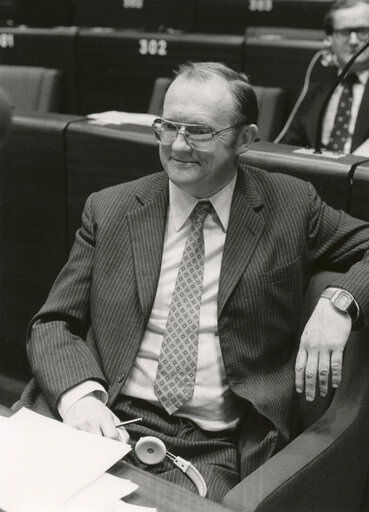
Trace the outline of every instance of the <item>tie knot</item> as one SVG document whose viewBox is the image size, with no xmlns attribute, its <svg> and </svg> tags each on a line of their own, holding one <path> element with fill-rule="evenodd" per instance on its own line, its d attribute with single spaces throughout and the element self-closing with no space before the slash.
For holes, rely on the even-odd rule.
<svg viewBox="0 0 369 512">
<path fill-rule="evenodd" d="M 212 203 L 209 201 L 199 201 L 194 208 L 191 214 L 191 219 L 193 223 L 198 224 L 203 224 L 207 215 L 209 214 L 212 209 Z"/>
<path fill-rule="evenodd" d="M 344 79 L 343 80 L 343 85 L 347 85 L 350 86 L 355 84 L 359 82 L 358 77 L 356 73 L 351 73 L 347 75 L 346 75 Z"/>
</svg>

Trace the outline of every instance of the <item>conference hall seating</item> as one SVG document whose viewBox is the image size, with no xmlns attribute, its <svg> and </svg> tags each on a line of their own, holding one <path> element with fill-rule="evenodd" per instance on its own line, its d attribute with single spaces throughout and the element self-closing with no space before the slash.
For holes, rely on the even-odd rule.
<svg viewBox="0 0 369 512">
<path fill-rule="evenodd" d="M 322 27 L 322 21 L 324 16 L 332 2 L 331 0 L 251 0 L 247 1 L 243 0 L 198 0 L 197 7 L 197 30 L 203 32 L 242 34 L 246 27 L 255 26 L 269 26 L 294 27 L 318 29 Z"/>
<path fill-rule="evenodd" d="M 142 29 L 148 31 L 156 31 L 163 32 L 168 29 L 172 30 L 179 30 L 189 32 L 194 31 L 195 26 L 196 8 L 196 0 L 76 0 L 73 19 L 73 24 L 82 27 L 100 27 L 131 28 Z"/>
<path fill-rule="evenodd" d="M 369 158 L 367 161 L 362 163 L 356 168 L 352 178 L 352 189 L 351 198 L 350 213 L 354 216 L 360 218 L 369 222 Z"/>
<path fill-rule="evenodd" d="M 73 243 L 75 232 L 80 227 L 82 209 L 88 195 L 100 189 L 120 183 L 133 180 L 161 170 L 161 166 L 158 151 L 158 145 L 151 128 L 137 127 L 135 131 L 131 131 L 129 126 L 116 127 L 108 126 L 100 126 L 85 119 L 72 124 L 67 131 L 66 140 L 66 150 L 68 183 L 67 187 L 68 219 L 68 242 L 70 247 Z"/>
<path fill-rule="evenodd" d="M 67 257 L 68 252 L 67 239 L 67 196 L 66 165 L 64 140 L 66 127 L 76 117 L 53 114 L 13 114 L 11 132 L 0 154 L 0 215 L 1 223 L 0 258 L 1 262 L 0 313 L 0 372 L 23 381 L 28 377 L 28 364 L 26 360 L 25 345 L 26 328 L 30 319 L 42 305 L 57 274 Z"/>
<path fill-rule="evenodd" d="M 36 111 L 41 112 L 59 112 L 61 107 L 61 92 L 62 86 L 60 72 L 54 69 L 26 66 L 13 66 L 0 65 L 0 87 L 7 91 L 11 100 L 13 108 L 26 112 Z"/>
<path fill-rule="evenodd" d="M 324 37 L 323 31 L 290 28 L 270 27 L 251 27 L 246 30 L 244 52 L 244 69 L 249 73 L 252 83 L 270 87 L 282 87 L 287 93 L 289 110 L 291 110 L 303 86 L 306 70 L 311 60 L 317 52 L 321 50 Z M 312 79 L 318 79 L 327 75 L 330 71 L 318 60 L 313 70 Z"/>
<path fill-rule="evenodd" d="M 84 114 L 112 109 L 133 112 L 147 112 L 155 78 L 159 76 L 170 76 L 173 68 L 189 59 L 197 60 L 219 60 L 236 69 L 241 70 L 243 59 L 243 36 L 196 34 L 165 34 L 124 30 L 112 31 L 108 30 L 80 29 L 78 37 L 78 54 L 77 58 L 79 73 L 78 87 L 79 99 L 79 113 Z"/>
<path fill-rule="evenodd" d="M 76 50 L 75 46 L 78 29 L 74 27 L 37 28 L 22 26 L 17 27 L 4 27 L 0 28 L 0 61 L 2 65 L 31 66 L 58 69 L 62 77 L 61 106 L 61 112 L 66 113 L 76 113 L 77 109 L 76 96 L 77 96 L 76 85 Z"/>
</svg>

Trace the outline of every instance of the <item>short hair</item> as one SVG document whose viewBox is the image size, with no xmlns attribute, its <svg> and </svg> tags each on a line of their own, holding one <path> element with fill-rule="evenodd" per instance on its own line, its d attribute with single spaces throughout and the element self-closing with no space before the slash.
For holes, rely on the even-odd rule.
<svg viewBox="0 0 369 512">
<path fill-rule="evenodd" d="M 332 5 L 325 16 L 324 21 L 324 26 L 325 32 L 329 35 L 333 35 L 333 20 L 335 12 L 339 10 L 354 7 L 361 4 L 365 4 L 369 6 L 369 0 L 336 0 Z"/>
<path fill-rule="evenodd" d="M 216 76 L 221 78 L 228 83 L 233 97 L 235 106 L 234 111 L 235 123 L 256 124 L 258 117 L 258 107 L 256 95 L 251 85 L 250 86 L 248 75 L 234 70 L 221 63 L 215 62 L 194 62 L 190 61 L 178 66 L 175 71 L 175 78 L 183 77 L 187 79 L 192 79 L 204 82 Z"/>
</svg>

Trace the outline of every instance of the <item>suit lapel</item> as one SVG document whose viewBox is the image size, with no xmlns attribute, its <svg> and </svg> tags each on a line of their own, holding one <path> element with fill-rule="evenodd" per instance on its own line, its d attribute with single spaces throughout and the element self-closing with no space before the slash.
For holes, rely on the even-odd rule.
<svg viewBox="0 0 369 512">
<path fill-rule="evenodd" d="M 351 151 L 353 151 L 359 146 L 368 138 L 369 134 L 369 123 L 368 119 L 369 107 L 369 80 L 368 80 L 365 87 L 361 103 L 359 109 L 352 141 Z"/>
<path fill-rule="evenodd" d="M 258 212 L 262 207 L 263 202 L 253 181 L 247 174 L 239 171 L 231 208 L 229 223 L 224 250 L 220 277 L 218 301 L 218 317 L 220 316 L 224 306 L 245 270 L 250 261 L 255 250 L 260 240 L 264 227 L 264 220 Z"/>
<path fill-rule="evenodd" d="M 140 192 L 136 197 L 142 206 L 130 212 L 127 219 L 130 233 L 135 269 L 135 274 L 138 293 L 145 320 L 147 321 L 151 311 L 155 296 L 160 272 L 164 240 L 165 228 L 168 203 L 168 181 L 164 176 L 158 189 L 157 193 L 153 190 Z"/>
</svg>

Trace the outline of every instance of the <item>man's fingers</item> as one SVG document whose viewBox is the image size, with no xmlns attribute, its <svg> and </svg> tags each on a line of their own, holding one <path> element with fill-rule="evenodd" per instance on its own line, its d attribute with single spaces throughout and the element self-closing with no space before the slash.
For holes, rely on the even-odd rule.
<svg viewBox="0 0 369 512">
<path fill-rule="evenodd" d="M 304 389 L 305 377 L 305 370 L 307 358 L 307 354 L 305 350 L 299 350 L 298 354 L 297 355 L 295 367 L 295 384 L 296 390 L 298 393 L 302 393 Z"/>
<path fill-rule="evenodd" d="M 315 397 L 316 391 L 317 374 L 318 360 L 318 355 L 315 351 L 313 352 L 309 352 L 307 359 L 306 365 L 305 376 L 305 395 L 307 401 L 313 401 Z"/>
<path fill-rule="evenodd" d="M 322 397 L 326 396 L 328 391 L 329 376 L 330 370 L 330 354 L 326 351 L 322 351 L 319 355 L 318 371 L 319 391 Z"/>
<path fill-rule="evenodd" d="M 335 351 L 331 353 L 331 358 L 332 380 L 332 385 L 334 388 L 338 387 L 341 381 L 342 370 L 343 352 L 341 351 Z"/>
<path fill-rule="evenodd" d="M 114 421 L 112 417 L 108 418 L 103 419 L 105 420 L 101 423 L 101 432 L 103 436 L 114 440 L 120 441 L 121 439 L 118 430 L 116 429 Z"/>
</svg>

